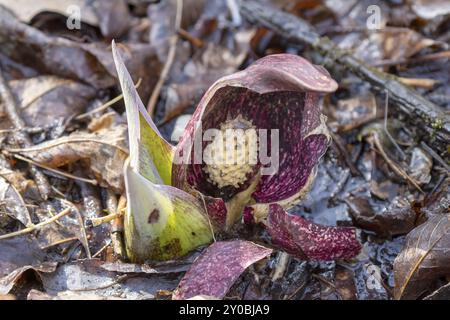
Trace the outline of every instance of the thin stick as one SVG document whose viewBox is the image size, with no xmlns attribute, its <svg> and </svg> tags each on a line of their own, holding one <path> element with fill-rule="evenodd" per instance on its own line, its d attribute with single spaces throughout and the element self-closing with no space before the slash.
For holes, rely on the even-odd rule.
<svg viewBox="0 0 450 320">
<path fill-rule="evenodd" d="M 384 130 L 387 136 L 391 142 L 396 148 L 399 152 L 402 160 L 406 159 L 406 155 L 396 142 L 394 138 L 391 135 L 388 129 L 387 124 L 388 113 L 389 103 L 389 93 L 386 89 L 385 94 L 385 100 L 384 119 Z"/>
<path fill-rule="evenodd" d="M 106 109 L 112 105 L 123 99 L 123 94 L 121 94 L 116 97 L 110 100 L 104 104 L 88 112 L 79 115 L 75 117 L 75 120 L 81 120 L 90 116 L 94 114 L 102 111 Z M 141 79 L 140 77 L 135 85 L 136 90 L 139 87 L 142 81 L 142 77 Z"/>
<path fill-rule="evenodd" d="M 424 148 L 426 152 L 430 154 L 434 159 L 442 165 L 447 172 L 447 176 L 448 175 L 450 174 L 450 167 L 437 153 L 424 142 L 422 140 L 421 144 L 422 148 Z"/>
<path fill-rule="evenodd" d="M 63 210 L 63 211 L 49 219 L 42 222 L 38 224 L 34 225 L 28 227 L 15 232 L 13 232 L 3 235 L 0 236 L 0 240 L 2 240 L 30 233 L 56 221 L 62 217 L 70 213 L 71 212 L 71 208 L 67 208 Z"/>
<path fill-rule="evenodd" d="M 40 151 L 54 147 L 63 144 L 69 143 L 90 142 L 102 144 L 106 145 L 111 146 L 118 149 L 126 154 L 130 154 L 128 150 L 124 148 L 114 144 L 113 142 L 118 142 L 123 140 L 121 139 L 117 139 L 112 142 L 95 139 L 85 138 L 73 138 L 69 137 L 66 139 L 64 138 L 57 141 L 51 141 L 47 143 L 43 146 L 36 146 L 25 148 L 5 148 L 4 150 L 12 153 L 21 152 L 29 152 Z"/>
<path fill-rule="evenodd" d="M 397 77 L 400 82 L 406 85 L 412 86 L 415 87 L 420 87 L 428 89 L 430 89 L 437 85 L 437 84 L 441 82 L 439 80 L 423 78 L 413 78 Z"/>
<path fill-rule="evenodd" d="M 147 109 L 148 113 L 152 116 L 155 110 L 156 104 L 160 94 L 163 85 L 170 71 L 175 56 L 177 43 L 179 38 L 177 32 L 170 39 L 170 46 L 167 59 L 157 83 L 147 104 Z M 175 22 L 175 28 L 176 32 L 180 29 L 181 25 L 183 5 L 183 0 L 177 0 L 177 8 Z"/>
<path fill-rule="evenodd" d="M 99 185 L 97 181 L 93 179 L 88 179 L 73 175 L 69 173 L 59 170 L 60 169 L 55 169 L 43 164 L 37 162 L 17 154 L 14 154 L 14 157 L 18 159 L 42 168 L 49 171 L 53 172 L 57 174 L 65 177 L 68 178 L 81 181 L 95 185 Z"/>
<path fill-rule="evenodd" d="M 394 172 L 403 178 L 408 181 L 418 190 L 422 193 L 424 193 L 423 191 L 416 181 L 412 178 L 401 168 L 395 164 L 393 160 L 391 160 L 384 150 L 378 134 L 377 133 L 373 133 L 372 135 L 374 143 L 376 148 L 389 166 L 391 167 Z"/>
<path fill-rule="evenodd" d="M 120 212 L 113 213 L 102 217 L 96 217 L 88 220 L 88 223 L 87 223 L 89 227 L 96 227 L 102 224 L 113 221 L 114 220 L 123 216 L 124 214 L 123 210 Z"/>
<path fill-rule="evenodd" d="M 54 246 L 62 244 L 69 242 L 78 240 L 78 237 L 68 237 L 70 238 L 65 238 L 58 241 L 56 241 L 46 246 L 42 247 L 43 250 L 45 250 Z"/>
<path fill-rule="evenodd" d="M 13 135 L 15 140 L 20 146 L 24 147 L 28 147 L 33 145 L 32 141 L 26 133 L 22 129 L 27 127 L 24 121 L 20 116 L 20 109 L 18 104 L 8 84 L 1 68 L 0 69 L 0 96 L 3 101 L 5 106 L 5 110 L 11 122 L 15 128 L 21 130 Z M 34 166 L 30 166 L 30 172 L 34 178 L 41 196 L 45 201 L 51 193 L 51 188 L 47 178 L 38 168 Z"/>
<path fill-rule="evenodd" d="M 425 61 L 429 61 L 442 59 L 446 59 L 450 58 L 450 51 L 442 51 L 440 52 L 439 52 L 428 54 L 414 58 L 410 58 L 394 60 L 389 59 L 387 60 L 383 60 L 376 62 L 372 65 L 376 67 L 396 65 L 410 63 L 415 63 Z"/>
<path fill-rule="evenodd" d="M 100 249 L 100 250 L 93 255 L 92 254 L 92 258 L 95 258 L 103 252 L 107 247 L 111 245 L 111 240 L 110 240 L 101 248 Z"/>
<path fill-rule="evenodd" d="M 178 31 L 179 36 L 184 39 L 188 41 L 193 45 L 196 47 L 201 48 L 205 45 L 204 44 L 202 40 L 192 35 L 187 31 L 182 28 L 181 27 Z"/>
</svg>

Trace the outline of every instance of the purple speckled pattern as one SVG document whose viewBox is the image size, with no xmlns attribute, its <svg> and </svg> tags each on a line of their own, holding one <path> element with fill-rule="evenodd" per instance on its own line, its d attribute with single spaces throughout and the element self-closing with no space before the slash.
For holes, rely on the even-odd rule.
<svg viewBox="0 0 450 320">
<path fill-rule="evenodd" d="M 206 249 L 206 250 L 195 262 L 180 282 L 172 297 L 175 300 L 182 300 L 191 298 L 198 295 L 212 296 L 221 299 L 225 296 L 229 289 L 242 273 L 252 264 L 270 255 L 272 250 L 249 241 L 239 240 L 216 242 Z"/>
<path fill-rule="evenodd" d="M 251 225 L 253 222 L 253 213 L 254 209 L 250 207 L 246 206 L 243 211 L 242 218 L 243 223 L 246 225 Z"/>
<path fill-rule="evenodd" d="M 310 259 L 323 261 L 339 259 L 347 259 L 355 256 L 361 251 L 361 246 L 357 238 L 355 228 L 347 227 L 337 227 L 318 225 L 311 222 L 299 216 L 289 214 L 280 206 L 276 204 L 272 204 L 269 209 L 269 213 L 265 223 L 266 229 L 270 235 L 273 244 L 280 247 L 285 251 L 302 259 L 306 258 Z"/>
<path fill-rule="evenodd" d="M 218 90 L 210 103 L 210 112 L 205 112 L 202 123 L 204 129 L 217 128 L 228 119 L 233 119 L 240 115 L 247 119 L 251 120 L 258 129 L 278 129 L 280 136 L 280 167 L 278 173 L 272 176 L 263 176 L 257 190 L 253 195 L 256 201 L 264 203 L 278 201 L 288 198 L 298 192 L 305 184 L 312 170 L 326 150 L 328 143 L 328 138 L 324 135 L 314 135 L 304 138 L 308 133 L 320 124 L 320 110 L 317 105 L 317 98 L 315 93 L 296 92 L 288 91 L 268 93 L 261 95 L 243 88 L 227 87 Z M 202 169 L 202 165 L 187 165 L 187 182 L 196 189 L 205 194 L 216 197 L 221 197 L 227 200 L 239 192 L 248 187 L 250 180 L 239 188 L 229 187 L 219 189 L 206 179 L 206 175 Z M 204 142 L 204 148 L 208 142 Z"/>
<path fill-rule="evenodd" d="M 269 129 L 268 136 L 270 136 L 270 129 L 278 129 L 280 134 L 280 169 L 276 175 L 262 177 L 252 197 L 257 203 L 268 203 L 281 201 L 300 193 L 321 156 L 325 153 L 329 142 L 327 136 L 320 134 L 311 135 L 309 134 L 321 124 L 319 99 L 321 94 L 336 91 L 337 84 L 324 68 L 312 64 L 299 56 L 287 54 L 269 55 L 258 60 L 246 69 L 220 79 L 210 87 L 201 100 L 186 128 L 185 133 L 175 151 L 180 154 L 184 148 L 192 159 L 194 154 L 191 142 L 198 123 L 201 121 L 203 133 L 208 128 L 219 128 L 222 123 L 239 115 L 250 121 L 259 129 Z M 248 188 L 254 175 L 258 172 L 261 164 L 254 167 L 254 171 L 247 176 L 248 180 L 237 188 L 230 186 L 220 188 L 209 182 L 201 164 L 191 164 L 174 164 L 172 173 L 173 185 L 184 190 L 195 189 L 209 197 L 223 199 L 226 203 L 238 193 Z M 223 213 L 210 212 L 213 217 Z M 213 211 L 219 206 L 211 206 Z M 203 142 L 204 149 L 208 142 Z"/>
<path fill-rule="evenodd" d="M 223 199 L 221 198 L 217 198 L 209 197 L 205 196 L 204 198 L 208 214 L 211 219 L 211 221 L 216 228 L 220 230 L 224 228 L 226 224 L 227 211 L 225 203 Z"/>
</svg>

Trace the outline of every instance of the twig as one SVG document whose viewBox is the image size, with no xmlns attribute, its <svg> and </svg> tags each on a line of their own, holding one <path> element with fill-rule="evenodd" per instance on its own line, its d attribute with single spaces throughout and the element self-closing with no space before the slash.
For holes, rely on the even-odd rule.
<svg viewBox="0 0 450 320">
<path fill-rule="evenodd" d="M 29 152 L 40 151 L 54 147 L 63 144 L 85 142 L 90 142 L 102 144 L 106 145 L 111 146 L 118 149 L 126 154 L 130 154 L 128 150 L 113 143 L 116 142 L 122 141 L 122 139 L 117 139 L 113 141 L 107 141 L 95 139 L 87 138 L 78 138 L 68 137 L 66 138 L 62 138 L 57 141 L 50 141 L 44 145 L 36 146 L 25 148 L 5 148 L 4 150 L 12 153 L 25 152 Z"/>
<path fill-rule="evenodd" d="M 62 217 L 70 213 L 71 212 L 71 208 L 67 208 L 63 210 L 63 211 L 49 219 L 42 222 L 38 224 L 33 225 L 15 232 L 12 232 L 4 235 L 0 235 L 0 240 L 2 240 L 30 233 L 43 227 L 56 221 Z"/>
<path fill-rule="evenodd" d="M 17 154 L 12 155 L 18 159 L 34 165 L 35 166 L 40 167 L 44 169 L 55 173 L 61 176 L 72 179 L 81 181 L 92 184 L 93 185 L 98 185 L 97 181 L 93 179 L 88 179 L 73 175 L 69 173 L 62 171 L 61 170 L 52 168 L 48 166 L 27 158 Z"/>
<path fill-rule="evenodd" d="M 20 109 L 18 104 L 9 86 L 1 68 L 0 69 L 0 96 L 4 102 L 5 110 L 14 128 L 19 129 L 13 136 L 17 144 L 23 147 L 28 147 L 33 145 L 29 137 L 22 129 L 26 128 L 26 124 L 20 116 Z M 36 182 L 40 195 L 45 201 L 51 193 L 51 188 L 46 176 L 35 166 L 30 166 L 30 171 Z"/>
<path fill-rule="evenodd" d="M 68 237 L 70 238 L 65 238 L 54 242 L 46 246 L 42 247 L 43 250 L 45 250 L 57 245 L 63 244 L 69 242 L 79 240 L 78 237 Z"/>
<path fill-rule="evenodd" d="M 119 276 L 114 280 L 109 283 L 102 285 L 98 287 L 91 288 L 87 288 L 83 287 L 83 288 L 72 289 L 69 291 L 77 292 L 88 291 L 92 291 L 106 289 L 117 284 L 121 283 L 121 282 L 126 280 L 131 277 L 136 276 L 134 275 L 128 274 L 124 274 Z"/>
<path fill-rule="evenodd" d="M 337 150 L 341 155 L 344 161 L 348 167 L 351 172 L 352 176 L 363 176 L 359 169 L 357 168 L 350 157 L 348 153 L 348 151 L 344 143 L 342 138 L 337 134 L 335 134 L 330 128 L 329 132 L 332 138 L 332 140 L 334 144 L 331 146 L 335 145 Z"/>
<path fill-rule="evenodd" d="M 443 51 L 439 52 L 423 55 L 416 58 L 411 58 L 392 60 L 393 59 L 379 61 L 371 65 L 376 67 L 383 66 L 387 66 L 403 64 L 420 62 L 425 61 L 430 61 L 442 59 L 446 59 L 450 58 L 450 51 Z"/>
<path fill-rule="evenodd" d="M 422 148 L 424 148 L 426 152 L 432 156 L 436 161 L 440 163 L 447 172 L 447 176 L 448 175 L 450 174 L 450 167 L 437 153 L 424 142 L 422 140 L 421 144 Z"/>
<path fill-rule="evenodd" d="M 93 256 L 92 254 L 92 258 L 95 258 L 103 252 L 107 247 L 111 245 L 111 240 L 109 240 L 103 247 L 98 250 L 100 251 L 97 251 Z"/>
<path fill-rule="evenodd" d="M 322 275 L 313 273 L 312 276 L 314 278 L 322 282 L 329 287 L 335 291 L 336 291 L 336 286 L 329 280 L 323 276 Z"/>
<path fill-rule="evenodd" d="M 404 170 L 394 163 L 394 161 L 388 156 L 384 150 L 378 134 L 374 132 L 372 135 L 373 141 L 376 148 L 381 155 L 392 170 L 398 175 L 408 181 L 418 190 L 422 193 L 424 193 L 423 191 L 416 181 L 407 174 Z"/>
<path fill-rule="evenodd" d="M 447 149 L 450 138 L 450 115 L 446 114 L 443 109 L 426 99 L 411 88 L 401 83 L 396 77 L 369 66 L 346 51 L 340 48 L 327 37 L 321 37 L 310 24 L 298 17 L 253 0 L 240 1 L 242 15 L 251 21 L 256 21 L 261 25 L 279 34 L 295 43 L 306 43 L 322 55 L 332 57 L 332 61 L 338 63 L 348 69 L 361 79 L 371 84 L 373 88 L 382 92 L 387 90 L 394 106 L 409 119 L 412 124 L 425 133 L 424 137 L 430 145 L 442 155 L 448 153 Z"/>
<path fill-rule="evenodd" d="M 408 85 L 414 87 L 421 87 L 423 88 L 430 89 L 437 85 L 437 84 L 441 82 L 439 80 L 423 78 L 413 78 L 397 77 L 398 80 L 403 84 Z"/>
<path fill-rule="evenodd" d="M 178 33 L 180 37 L 188 41 L 193 45 L 196 47 L 201 48 L 204 46 L 204 42 L 200 39 L 194 36 L 187 31 L 182 28 L 179 28 Z"/>
<path fill-rule="evenodd" d="M 166 62 L 161 73 L 158 81 L 147 104 L 147 110 L 150 115 L 153 115 L 156 105 L 158 99 L 163 85 L 170 71 L 175 56 L 178 39 L 178 34 L 176 33 L 170 38 L 170 46 Z M 181 26 L 182 15 L 183 5 L 183 0 L 177 0 L 177 8 L 175 20 L 175 31 L 177 32 Z"/>
<path fill-rule="evenodd" d="M 75 117 L 75 120 L 81 120 L 90 116 L 94 114 L 102 111 L 113 105 L 119 101 L 123 99 L 123 94 L 121 94 L 116 97 L 110 100 L 104 104 L 88 112 L 79 115 Z M 142 81 L 142 77 L 141 79 L 140 77 L 135 85 L 136 90 L 139 87 Z"/>
<path fill-rule="evenodd" d="M 116 212 L 105 216 L 92 218 L 88 220 L 87 221 L 87 225 L 90 227 L 96 227 L 102 224 L 110 222 L 118 218 L 122 217 L 124 213 L 123 210 L 120 212 Z"/>
<path fill-rule="evenodd" d="M 386 89 L 385 98 L 384 118 L 384 124 L 383 128 L 387 136 L 391 142 L 396 148 L 398 152 L 399 152 L 401 156 L 401 160 L 402 160 L 406 159 L 406 155 L 397 143 L 390 133 L 387 126 L 388 120 L 389 99 L 389 93 Z"/>
</svg>

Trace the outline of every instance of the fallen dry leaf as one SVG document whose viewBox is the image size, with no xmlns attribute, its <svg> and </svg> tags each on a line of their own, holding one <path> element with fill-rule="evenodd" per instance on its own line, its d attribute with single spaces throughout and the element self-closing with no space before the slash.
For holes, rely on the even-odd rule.
<svg viewBox="0 0 450 320">
<path fill-rule="evenodd" d="M 9 239 L 0 240 L 0 295 L 7 295 L 13 287 L 21 278 L 24 273 L 29 270 L 33 270 L 39 272 L 48 272 L 53 271 L 56 266 L 56 263 L 48 263 L 44 262 L 46 255 L 39 247 L 36 240 L 31 236 L 22 236 Z"/>
<path fill-rule="evenodd" d="M 109 88 L 116 85 L 116 74 L 111 52 L 108 45 L 99 42 L 93 43 L 82 43 L 73 41 L 60 37 L 52 37 L 39 30 L 25 24 L 20 21 L 9 11 L 0 5 L 0 51 L 14 60 L 24 64 L 44 74 L 52 74 L 64 78 L 74 79 L 91 85 L 96 88 Z M 127 67 L 136 79 L 142 78 L 142 85 L 139 91 L 144 97 L 148 96 L 156 81 L 161 67 L 154 50 L 149 44 L 132 43 L 122 46 L 124 50 L 123 55 Z"/>
<path fill-rule="evenodd" d="M 388 207 L 384 211 L 379 212 L 375 209 L 373 209 L 368 199 L 360 197 L 350 197 L 346 202 L 350 208 L 355 221 L 355 225 L 361 228 L 372 231 L 383 237 L 389 236 L 394 236 L 406 234 L 412 230 L 415 226 L 416 214 L 410 206 L 393 208 Z"/>
<path fill-rule="evenodd" d="M 25 227 L 31 223 L 31 218 L 25 203 L 22 197 L 15 187 L 7 182 L 3 177 L 0 177 L 0 204 L 1 202 L 0 210 L 4 209 L 4 212 L 9 216 L 21 222 Z"/>
<path fill-rule="evenodd" d="M 88 163 L 89 167 L 101 186 L 110 187 L 118 193 L 122 193 L 124 189 L 122 171 L 123 164 L 127 156 L 127 144 L 126 140 L 127 130 L 126 126 L 119 124 L 108 128 L 104 128 L 94 133 L 76 132 L 70 135 L 39 144 L 31 148 L 15 150 L 13 150 L 41 164 L 54 168 L 56 168 L 82 160 Z"/>
<path fill-rule="evenodd" d="M 14 80 L 10 82 L 11 87 L 21 108 L 23 118 L 28 127 L 37 127 L 50 125 L 62 119 L 67 119 L 84 111 L 88 105 L 89 101 L 94 98 L 97 92 L 94 88 L 68 79 L 63 79 L 52 76 L 41 76 L 23 80 Z"/>
<path fill-rule="evenodd" d="M 408 234 L 405 246 L 402 251 L 397 257 L 394 264 L 395 288 L 394 295 L 396 299 L 414 299 L 419 297 L 429 290 L 433 288 L 434 282 L 440 277 L 450 275 L 450 256 L 448 253 L 450 249 L 450 214 L 442 214 L 431 217 L 428 221 L 416 228 Z"/>
<path fill-rule="evenodd" d="M 162 275 L 151 275 L 144 273 L 129 275 L 118 272 L 108 271 L 102 268 L 103 261 L 93 259 L 74 262 L 65 264 L 58 267 L 55 272 L 51 273 L 42 274 L 41 277 L 45 293 L 51 296 L 76 297 L 79 299 L 85 299 L 90 298 L 94 295 L 97 299 L 101 297 L 107 299 L 119 298 L 126 299 L 153 299 L 159 290 L 173 290 L 177 283 L 178 279 L 173 277 L 169 278 Z"/>
<path fill-rule="evenodd" d="M 175 300 L 182 300 L 201 295 L 210 296 L 221 299 L 224 297 L 230 288 L 247 267 L 271 254 L 272 250 L 248 241 L 238 240 L 233 241 L 215 242 L 195 261 L 191 268 L 182 279 L 172 298 Z"/>
</svg>

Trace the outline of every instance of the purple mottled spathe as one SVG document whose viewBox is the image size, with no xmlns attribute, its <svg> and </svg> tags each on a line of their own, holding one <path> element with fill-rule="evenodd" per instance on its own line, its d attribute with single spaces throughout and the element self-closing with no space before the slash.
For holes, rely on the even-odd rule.
<svg viewBox="0 0 450 320">
<path fill-rule="evenodd" d="M 177 147 L 176 152 L 180 153 L 184 150 L 190 150 L 189 154 L 193 159 L 194 149 L 189 145 L 185 148 L 187 144 L 192 143 L 197 122 L 201 121 L 201 129 L 220 128 L 221 123 L 240 116 L 252 122 L 257 129 L 268 129 L 268 137 L 271 129 L 278 129 L 280 138 L 279 171 L 271 176 L 262 176 L 251 198 L 257 203 L 272 203 L 294 198 L 308 187 L 309 178 L 318 162 L 325 152 L 329 142 L 329 136 L 321 132 L 312 132 L 320 126 L 324 126 L 319 103 L 321 94 L 337 90 L 337 85 L 324 68 L 317 66 L 298 56 L 287 54 L 278 54 L 264 57 L 242 71 L 220 79 L 211 86 L 200 102 L 187 127 L 185 133 Z M 238 187 L 228 186 L 220 189 L 208 180 L 201 164 L 174 164 L 172 177 L 174 186 L 185 190 L 194 189 L 205 195 L 210 204 L 215 201 L 229 201 L 237 194 L 249 187 L 261 164 L 257 165 L 253 173 L 247 177 L 247 181 Z M 209 214 L 215 220 L 222 219 L 223 211 L 217 213 L 209 209 Z M 204 149 L 208 142 L 203 142 Z M 216 213 L 220 218 L 215 219 Z"/>
<path fill-rule="evenodd" d="M 201 129 L 220 128 L 223 123 L 230 119 L 235 119 L 239 116 L 251 122 L 258 129 L 269 129 L 268 137 L 271 129 L 279 130 L 279 171 L 271 176 L 262 176 L 251 196 L 251 203 L 267 206 L 268 215 L 265 220 L 265 226 L 272 239 L 272 243 L 284 250 L 298 257 L 320 260 L 328 260 L 353 257 L 359 252 L 360 246 L 354 229 L 320 226 L 307 221 L 301 217 L 288 214 L 284 209 L 303 195 L 310 185 L 319 160 L 324 155 L 330 141 L 324 121 L 321 115 L 320 95 L 337 90 L 337 85 L 324 68 L 317 66 L 298 56 L 286 54 L 279 54 L 265 57 L 257 61 L 245 70 L 220 79 L 211 86 L 200 102 L 175 152 L 186 150 L 193 158 L 194 150 L 190 144 L 201 121 Z M 219 230 L 227 227 L 227 205 L 236 195 L 249 187 L 262 164 L 255 166 L 254 172 L 247 177 L 247 181 L 238 187 L 229 186 L 220 188 L 210 182 L 201 164 L 187 164 L 174 164 L 172 177 L 174 185 L 185 190 L 194 189 L 204 195 L 209 215 L 215 227 Z M 245 202 L 242 214 L 244 223 L 249 224 L 253 221 L 252 210 Z M 208 142 L 203 142 L 202 148 L 206 147 Z"/>
<path fill-rule="evenodd" d="M 198 295 L 212 296 L 220 299 L 224 297 L 232 285 L 248 266 L 270 255 L 272 250 L 249 241 L 237 240 L 231 241 L 216 242 L 206 249 L 206 250 L 195 262 L 180 282 L 178 287 L 171 299 L 178 300 L 188 299 Z"/>
<path fill-rule="evenodd" d="M 355 228 L 337 227 L 319 225 L 307 220 L 300 216 L 289 214 L 280 206 L 276 204 L 272 204 L 269 208 L 269 212 L 264 224 L 271 237 L 272 243 L 287 252 L 300 258 L 305 258 L 323 261 L 339 259 L 347 259 L 355 257 L 361 251 L 361 246 L 357 238 Z"/>
</svg>

